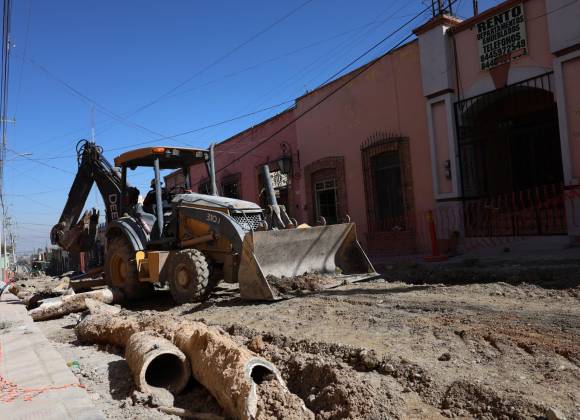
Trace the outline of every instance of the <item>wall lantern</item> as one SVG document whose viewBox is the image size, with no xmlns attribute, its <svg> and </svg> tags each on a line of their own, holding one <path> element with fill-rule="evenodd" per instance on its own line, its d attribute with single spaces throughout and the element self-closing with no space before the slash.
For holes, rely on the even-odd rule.
<svg viewBox="0 0 580 420">
<path fill-rule="evenodd" d="M 291 158 L 287 156 L 282 156 L 277 162 L 280 171 L 286 174 L 289 174 L 291 169 Z"/>
</svg>

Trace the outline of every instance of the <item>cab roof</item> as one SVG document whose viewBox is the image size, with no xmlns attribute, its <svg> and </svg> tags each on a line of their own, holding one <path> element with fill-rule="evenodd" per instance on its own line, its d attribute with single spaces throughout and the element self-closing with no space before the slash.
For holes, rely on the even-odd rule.
<svg viewBox="0 0 580 420">
<path fill-rule="evenodd" d="M 159 158 L 159 164 L 161 169 L 177 169 L 192 166 L 199 163 L 203 163 L 209 159 L 209 151 L 205 149 L 187 148 L 168 146 L 151 146 L 153 147 L 141 148 L 126 152 L 118 156 L 114 160 L 115 166 L 119 167 L 124 166 L 131 168 L 140 167 L 152 167 L 156 158 Z"/>
</svg>

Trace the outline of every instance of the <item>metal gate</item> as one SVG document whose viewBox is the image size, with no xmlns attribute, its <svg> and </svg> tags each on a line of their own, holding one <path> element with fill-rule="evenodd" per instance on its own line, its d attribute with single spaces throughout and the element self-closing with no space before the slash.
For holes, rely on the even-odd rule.
<svg viewBox="0 0 580 420">
<path fill-rule="evenodd" d="M 460 101 L 455 104 L 455 108 L 466 236 L 495 236 L 564 234 L 566 227 L 563 199 L 563 178 L 556 104 L 552 92 L 552 72 L 494 91 Z"/>
</svg>

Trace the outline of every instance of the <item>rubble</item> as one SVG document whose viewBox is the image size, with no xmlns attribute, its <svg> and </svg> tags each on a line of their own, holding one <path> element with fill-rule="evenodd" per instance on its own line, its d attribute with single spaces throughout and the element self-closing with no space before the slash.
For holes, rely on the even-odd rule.
<svg viewBox="0 0 580 420">
<path fill-rule="evenodd" d="M 336 279 L 332 276 L 327 274 L 311 273 L 304 273 L 304 274 L 292 277 L 279 277 L 272 275 L 268 275 L 267 279 L 270 286 L 276 289 L 280 295 L 298 295 L 310 292 L 320 291 L 329 286 L 336 285 Z"/>
</svg>

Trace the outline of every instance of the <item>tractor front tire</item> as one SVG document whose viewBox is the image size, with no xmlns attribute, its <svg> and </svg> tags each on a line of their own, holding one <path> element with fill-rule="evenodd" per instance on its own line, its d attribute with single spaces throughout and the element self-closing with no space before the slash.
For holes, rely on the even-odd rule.
<svg viewBox="0 0 580 420">
<path fill-rule="evenodd" d="M 153 290 L 153 284 L 139 281 L 137 267 L 133 250 L 127 240 L 122 236 L 112 238 L 108 243 L 105 258 L 105 279 L 108 286 L 120 289 L 123 293 L 126 299 L 132 300 L 147 297 Z"/>
<path fill-rule="evenodd" d="M 210 272 L 207 260 L 203 253 L 195 249 L 188 249 L 175 252 L 169 259 L 167 273 L 170 292 L 175 302 L 180 304 L 194 302 L 198 302 L 204 300 L 212 290 L 214 285 L 210 280 Z"/>
</svg>

